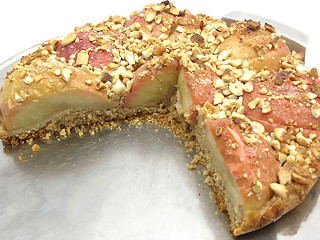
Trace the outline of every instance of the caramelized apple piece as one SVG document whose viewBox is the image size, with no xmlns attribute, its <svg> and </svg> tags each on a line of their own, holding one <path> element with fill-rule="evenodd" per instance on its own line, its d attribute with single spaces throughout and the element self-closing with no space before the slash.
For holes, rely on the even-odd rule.
<svg viewBox="0 0 320 240">
<path fill-rule="evenodd" d="M 179 72 L 178 81 L 178 96 L 181 109 L 183 115 L 187 122 L 193 125 L 197 123 L 198 109 L 203 106 L 206 102 L 213 103 L 214 99 L 214 95 L 218 90 L 213 86 L 215 79 L 216 81 L 219 77 L 209 69 L 199 69 L 193 72 L 187 71 L 189 70 L 183 67 Z"/>
<path fill-rule="evenodd" d="M 224 41 L 219 44 L 220 52 L 227 50 L 230 50 L 230 58 L 234 59 L 238 59 L 247 60 L 250 67 L 258 71 L 263 69 L 267 69 L 277 71 L 280 69 L 281 65 L 280 61 L 281 57 L 287 56 L 290 52 L 290 50 L 283 40 L 279 38 L 275 31 L 273 27 L 267 24 L 263 27 L 258 23 L 251 20 L 247 20 L 249 21 L 239 22 L 234 24 L 229 28 L 234 30 L 232 30 L 230 35 L 224 39 Z"/>
<path fill-rule="evenodd" d="M 304 75 L 299 77 L 289 72 L 281 72 L 276 74 L 275 74 L 253 81 L 253 92 L 243 94 L 244 99 L 245 115 L 252 120 L 263 124 L 266 132 L 273 132 L 275 128 L 292 128 L 296 129 L 300 128 L 304 129 L 304 133 L 308 135 L 311 131 L 319 135 L 320 131 L 319 130 L 320 123 L 319 119 L 320 115 L 320 95 L 319 88 L 320 80 L 316 79 L 314 80 Z"/>
<path fill-rule="evenodd" d="M 113 58 L 112 50 L 115 42 L 121 43 L 121 33 L 114 31 L 98 31 L 91 30 L 87 31 L 81 31 L 71 33 L 58 43 L 56 51 L 59 58 L 65 58 L 66 62 L 73 62 L 76 66 L 89 65 L 93 67 L 102 68 L 111 62 L 112 62 Z"/>
<path fill-rule="evenodd" d="M 53 60 L 45 62 L 37 58 L 29 65 L 17 69 L 10 75 L 10 79 L 6 79 L 1 93 L 0 104 L 2 119 L 7 135 L 13 135 L 23 131 L 29 130 L 34 128 L 37 129 L 64 113 L 85 109 L 92 107 L 96 109 L 100 107 L 107 109 L 111 108 L 115 103 L 108 99 L 107 95 L 96 88 L 97 84 L 95 77 L 89 73 L 72 66 L 69 66 Z"/>
<path fill-rule="evenodd" d="M 152 61 L 147 62 L 143 65 L 134 73 L 133 84 L 130 92 L 125 99 L 124 106 L 129 108 L 136 107 L 153 105 L 159 102 L 167 97 L 171 94 L 173 94 L 177 80 L 179 64 L 178 60 L 173 59 L 166 55 L 159 57 L 155 57 Z"/>
<path fill-rule="evenodd" d="M 269 185 L 277 181 L 277 175 L 279 170 L 279 166 L 276 160 L 274 152 L 264 139 L 254 132 L 250 133 L 250 137 L 256 139 L 255 144 L 249 146 L 244 140 L 245 133 L 240 128 L 240 127 L 229 119 L 223 119 L 215 120 L 207 119 L 205 123 L 205 132 L 206 138 L 212 159 L 212 164 L 220 175 L 221 184 L 225 184 L 226 190 L 230 192 L 230 196 L 236 197 L 233 199 L 229 199 L 233 202 L 233 207 L 237 206 L 238 214 L 241 214 L 241 207 L 245 214 L 258 209 L 267 201 L 270 199 L 273 193 Z"/>
</svg>

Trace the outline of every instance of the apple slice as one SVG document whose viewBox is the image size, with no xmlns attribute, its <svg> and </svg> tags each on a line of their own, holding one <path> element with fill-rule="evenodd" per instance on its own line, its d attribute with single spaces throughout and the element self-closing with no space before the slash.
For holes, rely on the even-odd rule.
<svg viewBox="0 0 320 240">
<path fill-rule="evenodd" d="M 113 56 L 112 51 L 114 42 L 116 41 L 121 43 L 121 34 L 116 31 L 99 31 L 90 30 L 86 31 L 77 31 L 66 36 L 63 40 L 58 42 L 56 52 L 58 57 L 65 58 L 66 62 L 72 62 L 77 66 L 88 65 L 93 67 L 102 68 L 107 65 L 113 60 Z"/>
<path fill-rule="evenodd" d="M 225 38 L 224 41 L 219 44 L 219 53 L 226 50 L 230 50 L 230 58 L 234 59 L 238 59 L 247 60 L 250 67 L 258 71 L 263 69 L 267 69 L 277 71 L 280 69 L 281 65 L 280 59 L 287 56 L 291 51 L 285 43 L 283 39 L 279 38 L 274 29 L 271 25 L 267 24 L 263 27 L 257 22 L 250 20 L 242 22 L 238 22 L 232 25 L 229 29 L 233 29 L 232 34 Z"/>
<path fill-rule="evenodd" d="M 230 191 L 239 192 L 240 194 L 244 212 L 245 211 L 252 211 L 261 207 L 272 196 L 272 191 L 269 186 L 269 184 L 277 181 L 277 174 L 279 170 L 279 165 L 275 157 L 275 153 L 265 140 L 257 134 L 252 132 L 250 137 L 258 139 L 254 145 L 248 145 L 244 140 L 244 131 L 240 129 L 240 127 L 229 119 L 226 118 L 217 120 L 207 119 L 205 125 L 206 138 L 209 145 L 210 152 L 213 156 L 213 160 L 212 166 L 219 166 L 225 176 L 224 180 L 229 181 L 234 185 Z"/>
<path fill-rule="evenodd" d="M 215 185 L 219 188 L 217 197 L 225 204 L 221 207 L 228 211 L 231 223 L 231 229 L 235 235 L 243 234 L 242 226 L 250 222 L 250 227 L 245 227 L 246 231 L 251 228 L 254 229 L 262 227 L 270 222 L 264 222 L 262 218 L 253 223 L 250 216 L 254 216 L 259 210 L 264 207 L 264 204 L 270 200 L 274 194 L 270 186 L 273 183 L 277 183 L 278 179 L 279 165 L 275 157 L 275 152 L 267 143 L 264 139 L 254 132 L 250 132 L 250 138 L 256 138 L 255 144 L 249 145 L 245 142 L 244 137 L 249 135 L 230 119 L 225 118 L 216 120 L 202 118 L 199 126 L 203 129 L 202 135 L 204 136 L 202 141 L 210 157 L 209 167 L 214 169 L 214 176 Z"/>
<path fill-rule="evenodd" d="M 182 67 L 179 73 L 178 80 L 178 100 L 179 108 L 186 121 L 193 125 L 197 124 L 198 108 L 203 106 L 206 102 L 213 103 L 215 93 L 219 91 L 214 87 L 214 81 L 220 78 L 214 73 L 210 70 L 206 69 L 198 69 L 192 73 L 187 68 Z"/>
<path fill-rule="evenodd" d="M 272 74 L 263 78 L 257 79 L 253 82 L 253 91 L 249 93 L 245 92 L 243 96 L 244 100 L 245 115 L 252 120 L 263 124 L 266 132 L 273 132 L 275 128 L 285 128 L 304 129 L 303 133 L 307 135 L 312 132 L 320 136 L 320 122 L 319 118 L 320 102 L 320 79 L 312 79 L 305 75 L 297 76 L 290 72 L 283 71 L 276 74 Z"/>
<path fill-rule="evenodd" d="M 125 25 L 127 27 L 135 23 L 139 23 L 141 27 L 151 29 L 150 31 L 152 36 L 157 38 L 161 36 L 165 35 L 165 39 L 171 37 L 171 39 L 179 36 L 183 32 L 193 32 L 198 29 L 200 29 L 200 24 L 196 17 L 187 10 L 179 11 L 177 9 L 173 4 L 168 1 L 165 1 L 159 4 L 153 4 L 147 5 L 137 14 L 130 19 L 128 21 Z"/>
<path fill-rule="evenodd" d="M 137 69 L 137 70 L 134 74 L 132 87 L 130 93 L 126 96 L 124 104 L 125 107 L 130 108 L 145 106 L 150 106 L 158 103 L 165 99 L 172 94 L 175 88 L 177 81 L 179 64 L 178 60 L 171 58 L 165 54 L 160 57 L 156 57 L 152 60 L 147 62 L 143 65 Z"/>
<path fill-rule="evenodd" d="M 1 136 L 4 138 L 34 129 L 38 129 L 46 124 L 50 121 L 55 119 L 70 111 L 78 111 L 84 109 L 109 109 L 119 103 L 110 100 L 105 92 L 96 88 L 96 77 L 90 73 L 54 60 L 50 60 L 44 61 L 40 59 L 36 59 L 28 65 L 15 69 L 10 76 L 10 79 L 6 79 L 1 93 L 0 102 L 0 106 L 2 117 L 2 127 L 5 131 L 6 136 Z"/>
</svg>

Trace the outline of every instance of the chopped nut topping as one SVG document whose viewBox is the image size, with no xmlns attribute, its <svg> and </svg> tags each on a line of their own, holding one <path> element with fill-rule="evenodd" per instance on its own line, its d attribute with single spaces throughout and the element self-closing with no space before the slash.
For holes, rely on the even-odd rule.
<svg viewBox="0 0 320 240">
<path fill-rule="evenodd" d="M 260 181 L 256 181 L 256 182 L 253 186 L 252 188 L 253 192 L 257 193 L 261 192 L 262 188 L 262 183 Z"/>
<path fill-rule="evenodd" d="M 232 82 L 229 86 L 229 90 L 236 96 L 240 96 L 243 95 L 243 85 L 242 83 L 238 81 L 239 82 L 233 83 Z"/>
<path fill-rule="evenodd" d="M 270 186 L 271 189 L 278 195 L 283 198 L 286 198 L 288 190 L 285 186 L 277 183 L 271 183 Z"/>
<path fill-rule="evenodd" d="M 253 91 L 253 83 L 251 82 L 246 82 L 243 87 L 243 89 L 244 91 L 249 93 Z"/>
<path fill-rule="evenodd" d="M 287 131 L 283 128 L 275 128 L 274 131 L 276 138 L 280 140 L 280 141 L 284 141 L 284 137 Z"/>
<path fill-rule="evenodd" d="M 27 76 L 23 81 L 27 84 L 29 85 L 30 84 L 34 82 L 34 80 L 31 76 Z"/>
<path fill-rule="evenodd" d="M 316 68 L 312 68 L 310 71 L 310 73 L 309 73 L 311 77 L 315 78 L 319 78 L 319 74 L 317 69 Z"/>
<path fill-rule="evenodd" d="M 312 140 L 303 136 L 303 135 L 300 131 L 296 136 L 296 138 L 297 142 L 303 146 L 308 147 L 310 146 Z"/>
<path fill-rule="evenodd" d="M 259 134 L 263 134 L 265 131 L 265 129 L 263 125 L 257 122 L 253 121 L 250 123 L 250 124 L 254 132 L 255 132 Z"/>
<path fill-rule="evenodd" d="M 225 60 L 230 56 L 231 52 L 230 50 L 226 50 L 222 51 L 218 56 L 218 59 L 223 60 Z"/>
<path fill-rule="evenodd" d="M 216 105 L 222 103 L 223 103 L 224 97 L 224 95 L 220 93 L 216 93 L 218 94 L 215 94 L 214 99 L 214 105 Z"/>
<path fill-rule="evenodd" d="M 112 76 L 108 73 L 106 71 L 101 79 L 101 82 L 105 83 L 110 82 L 112 82 Z"/>
<path fill-rule="evenodd" d="M 318 96 L 319 98 L 320 96 L 320 87 L 318 83 L 317 82 L 313 82 L 311 85 L 312 92 Z"/>
<path fill-rule="evenodd" d="M 126 91 L 126 87 L 119 79 L 112 87 L 112 91 L 116 93 L 117 94 L 118 94 L 124 91 L 125 89 Z"/>
<path fill-rule="evenodd" d="M 248 103 L 248 107 L 252 110 L 254 110 L 258 104 L 260 100 L 260 98 L 256 97 L 258 98 L 256 98 L 252 101 Z"/>
<path fill-rule="evenodd" d="M 165 5 L 163 4 L 155 4 L 157 5 L 152 5 L 151 8 L 155 11 L 161 12 L 162 11 L 165 9 Z"/>
<path fill-rule="evenodd" d="M 65 80 L 67 82 L 70 80 L 71 76 L 72 72 L 73 73 L 71 69 L 67 68 L 63 68 L 61 72 L 63 80 Z"/>
<path fill-rule="evenodd" d="M 77 56 L 76 64 L 79 65 L 87 65 L 89 60 L 89 55 L 87 53 L 83 52 L 79 52 Z"/>
<path fill-rule="evenodd" d="M 26 99 L 21 98 L 23 97 L 17 93 L 15 93 L 15 101 L 19 102 L 20 103 L 24 101 Z"/>
<path fill-rule="evenodd" d="M 190 39 L 191 42 L 198 43 L 200 45 L 204 43 L 204 38 L 202 36 L 198 34 L 194 34 Z"/>
<path fill-rule="evenodd" d="M 144 17 L 144 18 L 146 22 L 150 22 L 153 21 L 157 14 L 156 11 L 155 11 L 151 9 L 147 9 L 146 13 Z"/>
<path fill-rule="evenodd" d="M 172 6 L 171 7 L 169 11 L 170 13 L 176 16 L 179 16 L 180 14 L 180 13 L 176 7 Z"/>
<path fill-rule="evenodd" d="M 64 46 L 65 46 L 75 41 L 77 37 L 77 34 L 75 33 L 71 33 L 69 34 L 63 39 L 61 43 L 63 47 Z"/>
<path fill-rule="evenodd" d="M 91 80 L 85 80 L 85 83 L 89 85 L 90 85 L 94 82 Z"/>
<path fill-rule="evenodd" d="M 313 104 L 311 108 L 311 113 L 313 117 L 318 118 L 320 117 L 320 104 L 316 102 L 316 103 Z"/>
<path fill-rule="evenodd" d="M 262 106 L 262 113 L 267 113 L 271 112 L 271 106 L 269 102 L 264 102 Z"/>
<path fill-rule="evenodd" d="M 256 30 L 260 28 L 260 22 L 258 22 L 251 20 L 247 20 L 246 23 L 247 23 L 247 27 L 252 30 Z"/>
<path fill-rule="evenodd" d="M 271 25 L 267 23 L 265 23 L 265 27 L 269 32 L 274 33 L 275 33 L 275 28 Z"/>
<path fill-rule="evenodd" d="M 256 71 L 250 70 L 246 70 L 248 71 L 244 71 L 243 75 L 238 79 L 241 81 L 246 82 L 250 80 L 256 75 Z"/>
<path fill-rule="evenodd" d="M 286 185 L 286 184 L 291 182 L 291 175 L 290 171 L 284 168 L 281 168 L 279 171 L 278 175 L 280 184 L 282 185 Z"/>
</svg>

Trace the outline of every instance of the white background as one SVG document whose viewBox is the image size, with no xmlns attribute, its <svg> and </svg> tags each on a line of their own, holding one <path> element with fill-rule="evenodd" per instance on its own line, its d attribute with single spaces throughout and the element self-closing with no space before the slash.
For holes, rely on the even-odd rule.
<svg viewBox="0 0 320 240">
<path fill-rule="evenodd" d="M 156 3 L 162 1 L 148 0 L 100 1 L 96 0 L 84 1 L 70 1 L 66 0 L 42 1 L 37 0 L 19 1 L 9 0 L 11 1 L 2 1 L 1 5 L 0 24 L 0 63 L 20 52 L 39 43 L 68 33 L 72 31 L 74 27 L 83 25 L 89 22 L 95 24 L 107 18 L 111 15 L 129 16 L 133 10 L 139 10 L 146 4 L 151 2 Z M 199 0 L 189 1 L 176 0 L 172 1 L 178 9 L 189 9 L 193 14 L 202 13 L 218 18 L 232 11 L 244 11 L 266 17 L 281 22 L 297 29 L 305 33 L 309 36 L 309 41 L 307 47 L 306 64 L 309 68 L 316 67 L 320 70 L 320 43 L 319 45 L 320 36 L 319 17 L 320 13 L 318 5 L 316 1 L 307 0 L 303 1 L 292 1 L 271 0 L 262 2 L 241 0 L 235 1 L 218 1 L 214 0 L 210 1 Z"/>
</svg>

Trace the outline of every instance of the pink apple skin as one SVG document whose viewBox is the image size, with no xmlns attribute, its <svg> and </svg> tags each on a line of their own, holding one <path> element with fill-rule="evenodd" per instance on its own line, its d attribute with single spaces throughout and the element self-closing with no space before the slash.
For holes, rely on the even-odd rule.
<svg viewBox="0 0 320 240">
<path fill-rule="evenodd" d="M 56 51 L 58 57 L 64 57 L 67 63 L 69 61 L 71 56 L 75 54 L 75 63 L 79 52 L 84 51 L 88 49 L 92 49 L 92 51 L 89 51 L 89 59 L 88 64 L 93 67 L 102 68 L 110 63 L 113 59 L 113 55 L 111 51 L 113 47 L 113 42 L 106 43 L 110 51 L 100 49 L 96 52 L 95 49 L 101 46 L 97 43 L 89 40 L 89 35 L 94 33 L 95 36 L 101 37 L 105 35 L 109 35 L 117 39 L 120 43 L 120 38 L 121 34 L 115 31 L 101 32 L 97 33 L 92 31 L 85 31 L 81 32 L 75 32 L 80 41 L 75 41 L 65 46 L 62 46 L 61 42 L 59 42 Z"/>
<path fill-rule="evenodd" d="M 215 142 L 215 145 L 232 175 L 235 179 L 243 202 L 245 211 L 249 211 L 259 209 L 264 203 L 270 199 L 273 193 L 269 186 L 270 183 L 277 182 L 277 175 L 279 170 L 279 166 L 275 156 L 275 152 L 264 139 L 262 139 L 259 135 L 255 134 L 259 141 L 254 145 L 250 146 L 245 143 L 242 130 L 229 119 L 220 119 L 218 120 L 206 119 L 206 134 L 209 142 L 213 138 Z M 253 191 L 253 187 L 258 181 L 261 183 L 261 190 L 257 192 Z"/>
<path fill-rule="evenodd" d="M 198 109 L 203 106 L 207 102 L 212 103 L 214 98 L 215 93 L 219 91 L 213 85 L 215 80 L 219 78 L 215 73 L 208 69 L 200 69 L 193 72 L 188 71 L 188 69 L 182 67 L 179 73 L 178 82 L 178 90 L 180 95 L 180 99 L 185 119 L 191 124 L 194 125 L 197 123 Z"/>
<path fill-rule="evenodd" d="M 311 110 L 312 104 L 308 98 L 308 94 L 312 93 L 311 84 L 320 84 L 320 79 L 313 80 L 309 77 L 305 76 L 298 77 L 294 77 L 288 72 L 279 72 L 281 73 L 271 75 L 267 80 L 261 81 L 257 80 L 253 82 L 254 88 L 252 92 L 243 94 L 244 99 L 245 115 L 251 120 L 259 122 L 264 125 L 266 132 L 272 132 L 276 128 L 281 127 L 286 129 L 289 126 L 295 128 L 303 128 L 306 135 L 312 132 L 320 136 L 320 120 L 312 115 Z M 250 108 L 248 104 L 257 98 L 264 99 L 264 101 L 269 102 L 271 107 L 271 112 L 266 113 L 262 113 L 262 109 L 258 105 L 253 109 Z M 302 85 L 294 85 L 294 81 L 303 81 L 307 87 L 304 91 L 301 89 Z M 264 94 L 260 93 L 262 88 L 265 88 L 268 93 Z M 320 104 L 320 98 L 317 97 L 313 100 Z"/>
<path fill-rule="evenodd" d="M 179 64 L 178 60 L 170 58 L 164 55 L 155 59 L 147 62 L 139 68 L 137 70 L 134 74 L 133 83 L 130 93 L 126 96 L 124 106 L 129 108 L 154 105 L 162 100 L 172 93 L 176 85 L 177 81 L 178 74 Z"/>
</svg>

